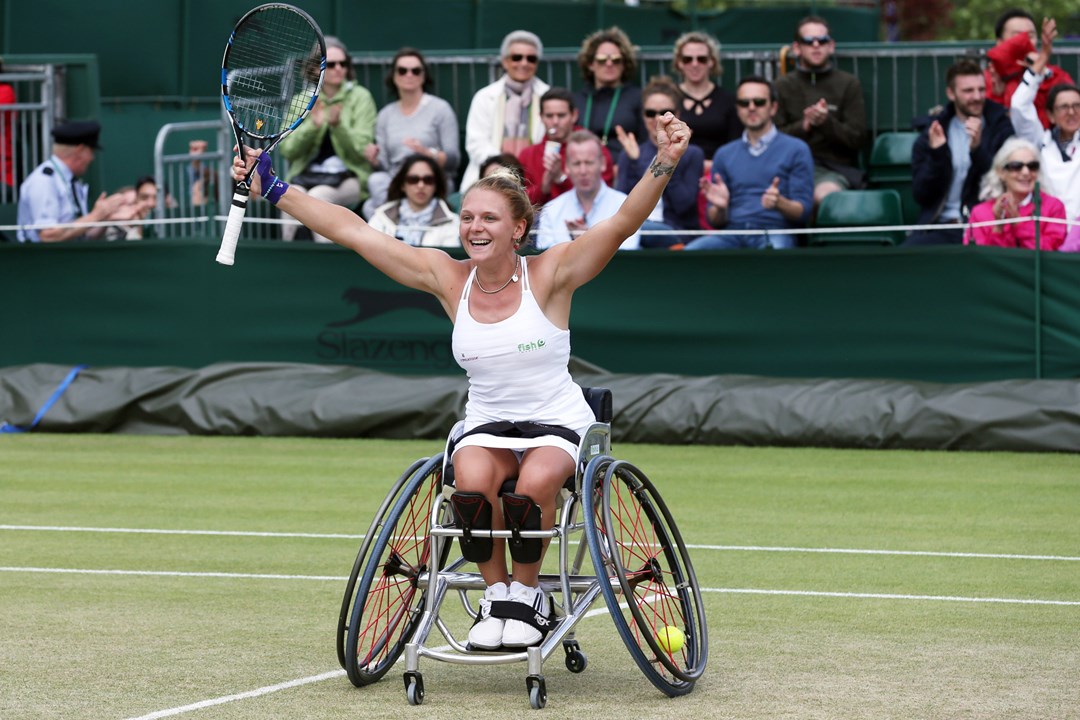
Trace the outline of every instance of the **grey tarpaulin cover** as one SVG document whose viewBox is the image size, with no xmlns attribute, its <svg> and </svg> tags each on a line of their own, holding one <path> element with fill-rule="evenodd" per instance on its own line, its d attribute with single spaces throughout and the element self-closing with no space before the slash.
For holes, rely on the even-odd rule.
<svg viewBox="0 0 1080 720">
<path fill-rule="evenodd" d="M 727 375 L 697 376 L 609 374 L 576 360 L 571 369 L 580 385 L 611 388 L 614 398 L 613 440 L 635 442 L 883 448 L 1080 451 L 1080 380 L 1017 380 L 972 384 L 948 384 L 866 379 L 790 379 Z M 462 413 L 468 392 L 465 376 L 396 376 L 353 367 L 294 364 L 214 364 L 200 369 L 175 368 L 89 367 L 83 371 L 44 416 L 36 432 L 72 432 L 410 438 L 442 438 Z M 0 420 L 19 425 L 29 422 L 71 370 L 68 366 L 38 364 L 0 368 Z"/>
</svg>

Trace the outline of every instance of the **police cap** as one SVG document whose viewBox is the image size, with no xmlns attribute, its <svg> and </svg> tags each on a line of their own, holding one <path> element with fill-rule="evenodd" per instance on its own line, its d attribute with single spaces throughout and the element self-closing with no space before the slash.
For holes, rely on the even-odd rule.
<svg viewBox="0 0 1080 720">
<path fill-rule="evenodd" d="M 52 133 L 55 142 L 66 145 L 86 145 L 95 149 L 102 149 L 98 143 L 101 126 L 97 121 L 87 120 L 89 121 L 72 121 L 61 124 L 53 128 Z"/>
</svg>

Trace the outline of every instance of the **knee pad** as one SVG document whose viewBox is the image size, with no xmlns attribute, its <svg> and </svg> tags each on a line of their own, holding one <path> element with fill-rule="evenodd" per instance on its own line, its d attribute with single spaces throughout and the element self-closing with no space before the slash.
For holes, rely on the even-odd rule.
<svg viewBox="0 0 1080 720">
<path fill-rule="evenodd" d="M 507 530 L 511 531 L 512 535 L 508 542 L 509 551 L 514 561 L 521 563 L 534 563 L 540 561 L 543 545 L 543 538 L 525 538 L 520 535 L 521 530 L 541 530 L 541 509 L 532 499 L 526 496 L 513 493 L 507 493 L 502 496 L 503 511 Z"/>
<path fill-rule="evenodd" d="M 477 537 L 472 535 L 472 530 L 492 530 L 492 505 L 481 493 L 457 491 L 453 493 L 450 498 L 458 526 L 463 530 L 463 536 L 459 538 L 462 555 L 468 562 L 485 562 L 491 558 L 493 549 L 492 537 Z"/>
</svg>

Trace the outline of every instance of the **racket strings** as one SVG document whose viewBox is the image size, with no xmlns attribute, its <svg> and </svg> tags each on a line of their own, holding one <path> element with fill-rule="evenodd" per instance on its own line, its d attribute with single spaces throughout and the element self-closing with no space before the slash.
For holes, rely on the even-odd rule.
<svg viewBox="0 0 1080 720">
<path fill-rule="evenodd" d="M 255 14 L 234 31 L 226 61 L 225 72 L 228 100 L 236 120 L 248 134 L 270 138 L 288 129 L 307 109 L 316 90 L 322 59 L 321 46 L 317 32 L 303 16 L 286 8 L 273 7 Z"/>
</svg>

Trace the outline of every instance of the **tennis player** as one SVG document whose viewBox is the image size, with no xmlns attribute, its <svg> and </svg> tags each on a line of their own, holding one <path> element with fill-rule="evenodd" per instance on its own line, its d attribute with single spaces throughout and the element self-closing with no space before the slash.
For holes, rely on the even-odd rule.
<svg viewBox="0 0 1080 720">
<path fill-rule="evenodd" d="M 252 189 L 320 235 L 353 250 L 395 282 L 435 295 L 454 324 L 452 346 L 456 360 L 470 378 L 463 435 L 453 449 L 458 520 L 492 528 L 550 529 L 554 525 L 557 495 L 567 478 L 574 475 L 579 439 L 595 418 L 568 370 L 570 340 L 568 327 L 573 293 L 604 269 L 625 239 L 638 230 L 655 206 L 691 139 L 687 125 L 669 113 L 657 121 L 656 157 L 616 214 L 591 228 L 576 239 L 527 258 L 516 252 L 529 236 L 535 212 L 518 178 L 498 173 L 474 183 L 463 198 L 458 235 L 468 257 L 458 261 L 440 249 L 411 246 L 374 229 L 349 210 L 289 189 L 274 173 L 269 155 L 252 149 L 234 162 L 233 175 L 238 181 L 254 163 L 257 170 Z M 476 563 L 487 586 L 469 641 L 473 648 L 526 647 L 540 642 L 551 624 L 550 598 L 537 586 L 545 541 L 524 541 L 519 551 L 511 546 L 512 572 L 508 574 L 505 541 L 489 539 L 462 553 Z M 502 514 L 490 510 L 500 506 L 499 489 L 505 479 L 518 477 L 515 493 L 504 497 Z M 477 508 L 478 512 L 463 518 L 462 508 Z"/>
</svg>

